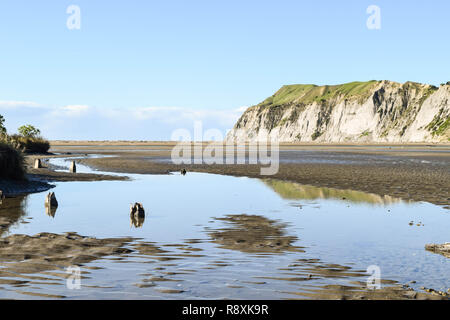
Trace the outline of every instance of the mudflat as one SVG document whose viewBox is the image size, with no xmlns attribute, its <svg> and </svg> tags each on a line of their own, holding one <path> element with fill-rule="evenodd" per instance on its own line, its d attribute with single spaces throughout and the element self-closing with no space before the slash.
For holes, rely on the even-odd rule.
<svg viewBox="0 0 450 320">
<path fill-rule="evenodd" d="M 450 207 L 450 145 L 423 145 L 419 144 L 403 145 L 372 145 L 350 144 L 334 145 L 286 144 L 280 146 L 280 167 L 278 172 L 270 178 L 316 186 L 340 189 L 349 189 L 377 194 L 382 196 L 387 195 L 407 200 L 424 201 L 439 205 Z M 123 173 L 152 174 L 166 174 L 171 171 L 178 171 L 183 168 L 192 171 L 227 175 L 265 178 L 259 174 L 261 165 L 239 164 L 214 165 L 198 164 L 174 165 L 171 160 L 171 151 L 175 144 L 171 142 L 164 143 L 90 142 L 63 143 L 59 142 L 52 144 L 52 152 L 63 153 L 102 154 L 109 157 L 77 159 L 77 161 L 98 170 Z"/>
</svg>

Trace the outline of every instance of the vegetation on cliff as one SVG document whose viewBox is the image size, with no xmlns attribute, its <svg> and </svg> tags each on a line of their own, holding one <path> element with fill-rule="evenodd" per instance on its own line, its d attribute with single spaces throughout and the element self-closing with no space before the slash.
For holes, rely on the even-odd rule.
<svg viewBox="0 0 450 320">
<path fill-rule="evenodd" d="M 450 118 L 447 116 L 446 118 L 443 114 L 445 109 L 441 108 L 438 114 L 434 117 L 432 122 L 427 126 L 427 129 L 431 131 L 433 136 L 440 136 L 445 134 L 450 127 Z"/>
<path fill-rule="evenodd" d="M 261 105 L 280 105 L 293 103 L 300 104 L 307 104 L 315 102 L 328 101 L 335 98 L 354 99 L 362 99 L 367 98 L 371 91 L 379 82 L 374 80 L 373 81 L 363 82 L 353 82 L 340 85 L 324 85 L 324 86 L 296 84 L 297 85 L 285 85 L 272 96 L 265 100 Z"/>
</svg>

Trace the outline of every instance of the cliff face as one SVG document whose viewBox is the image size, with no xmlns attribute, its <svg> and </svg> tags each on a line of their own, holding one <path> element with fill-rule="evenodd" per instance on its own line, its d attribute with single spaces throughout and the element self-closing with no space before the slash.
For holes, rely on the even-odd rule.
<svg viewBox="0 0 450 320">
<path fill-rule="evenodd" d="M 293 85 L 285 86 L 261 103 L 247 109 L 227 136 L 227 140 L 252 141 L 264 138 L 267 133 L 272 139 L 282 142 L 450 142 L 450 83 L 438 87 L 410 82 L 402 84 L 389 81 L 371 81 L 369 82 L 356 82 L 335 86 Z"/>
</svg>

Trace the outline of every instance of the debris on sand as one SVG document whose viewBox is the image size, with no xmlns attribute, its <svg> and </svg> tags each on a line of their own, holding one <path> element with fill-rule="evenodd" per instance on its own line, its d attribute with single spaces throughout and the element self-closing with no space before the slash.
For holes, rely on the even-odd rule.
<svg viewBox="0 0 450 320">
<path fill-rule="evenodd" d="M 441 254 L 446 257 L 449 258 L 450 258 L 450 242 L 446 242 L 448 243 L 440 244 L 427 244 L 425 247 L 426 250 L 431 251 L 435 253 Z"/>
<path fill-rule="evenodd" d="M 446 297 L 450 296 L 450 294 L 448 292 L 450 292 L 450 288 L 447 292 L 437 290 L 430 288 L 421 287 L 421 289 L 428 293 L 432 294 L 433 295 L 439 296 Z"/>
</svg>

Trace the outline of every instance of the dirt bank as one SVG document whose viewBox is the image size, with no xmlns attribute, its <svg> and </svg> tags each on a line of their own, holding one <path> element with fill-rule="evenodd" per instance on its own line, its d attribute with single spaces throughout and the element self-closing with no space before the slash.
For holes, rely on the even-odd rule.
<svg viewBox="0 0 450 320">
<path fill-rule="evenodd" d="M 128 178 L 123 176 L 112 175 L 83 173 L 71 173 L 67 171 L 55 171 L 55 169 L 61 169 L 52 166 L 45 160 L 47 159 L 59 157 L 74 157 L 85 156 L 82 154 L 71 154 L 73 155 L 33 156 L 27 156 L 25 162 L 28 176 L 30 180 L 36 180 L 49 182 L 60 181 L 119 181 L 128 180 Z M 42 168 L 37 169 L 33 167 L 34 161 L 36 159 L 41 159 Z"/>
<path fill-rule="evenodd" d="M 69 157 L 72 155 L 31 155 L 25 157 L 24 164 L 26 171 L 25 179 L 23 180 L 0 179 L 0 189 L 7 197 L 33 193 L 42 192 L 50 189 L 55 186 L 51 182 L 72 181 L 103 181 L 128 180 L 128 178 L 123 176 L 97 174 L 75 173 L 56 171 L 48 165 L 45 159 L 57 157 Z M 33 166 L 35 159 L 42 159 L 42 168 L 36 169 Z M 71 156 L 82 156 L 81 154 Z"/>
</svg>

